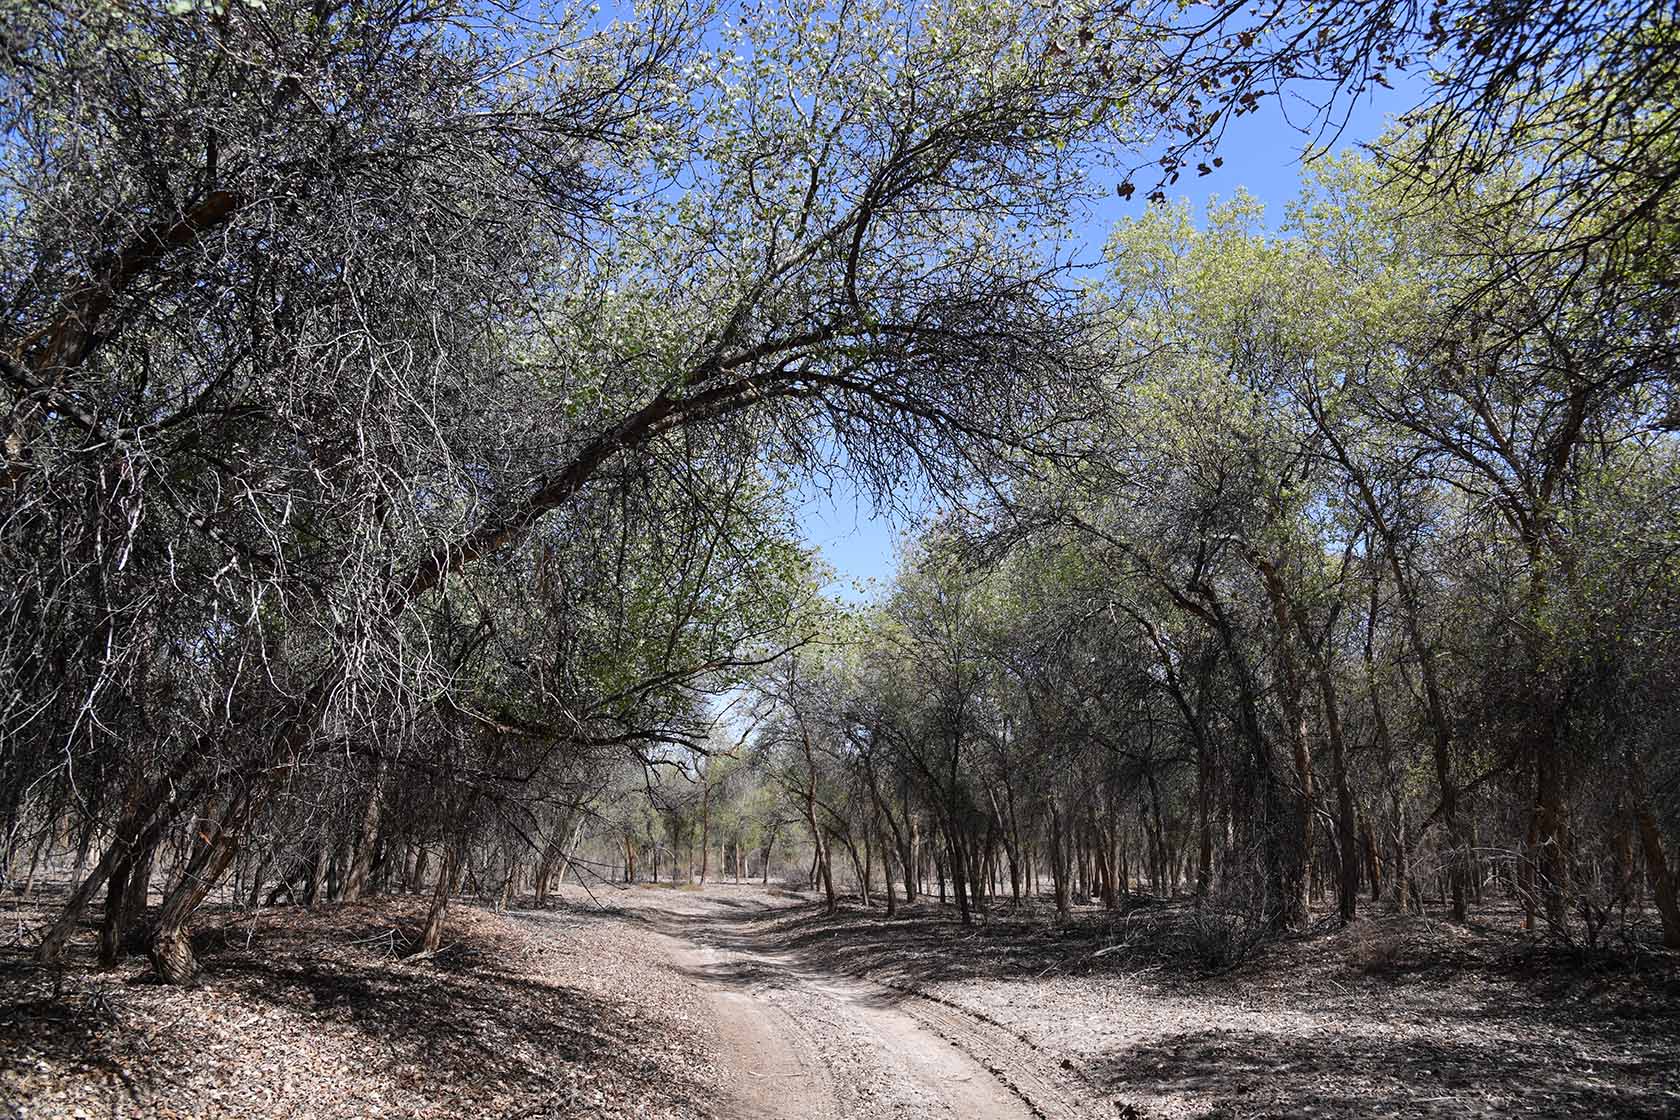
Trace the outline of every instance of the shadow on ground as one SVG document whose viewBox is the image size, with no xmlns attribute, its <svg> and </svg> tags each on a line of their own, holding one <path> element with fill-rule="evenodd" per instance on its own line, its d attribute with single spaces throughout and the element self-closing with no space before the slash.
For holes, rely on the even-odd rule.
<svg viewBox="0 0 1680 1120">
<path fill-rule="evenodd" d="M 675 932 L 729 949 L 783 952 L 803 966 L 860 976 L 946 999 L 1075 1058 L 1086 1079 L 1127 1114 L 1198 1117 L 1387 1116 L 1680 1117 L 1680 978 L 1674 954 L 1596 952 L 1553 945 L 1522 935 L 1518 915 L 1497 912 L 1474 926 L 1380 913 L 1344 929 L 1326 923 L 1313 932 L 1243 949 L 1238 960 L 1215 963 L 1225 946 L 1188 904 L 1144 902 L 1121 912 L 1087 911 L 1059 924 L 1047 910 L 1000 912 L 969 928 L 935 904 L 904 908 L 894 921 L 855 905 L 828 916 L 817 902 L 757 910 L 730 908 L 703 918 L 655 918 Z M 765 982 L 761 970 L 743 966 L 735 974 L 742 983 Z"/>
<path fill-rule="evenodd" d="M 1453 1117 L 1509 1116 L 1662 1118 L 1674 1116 L 1680 1103 L 1672 1060 L 1647 1056 L 1583 1063 L 1569 1047 L 1539 1039 L 1524 1047 L 1454 1040 L 1450 1029 L 1407 1041 L 1353 1027 L 1294 1037 L 1266 1032 L 1220 1030 L 1168 1035 L 1097 1058 L 1088 1072 L 1116 1094 L 1137 1102 L 1168 1097 L 1208 1102 L 1200 1116 Z"/>
<path fill-rule="evenodd" d="M 257 925 L 216 927 L 194 939 L 204 964 L 201 980 L 193 990 L 156 985 L 138 958 L 109 973 L 93 972 L 85 937 L 61 969 L 41 969 L 19 945 L 0 951 L 0 1098 L 8 1084 L 27 1101 L 33 1087 L 74 1080 L 105 1085 L 109 1107 L 215 1109 L 199 1102 L 220 1076 L 251 1077 L 222 1055 L 237 1052 L 264 1077 L 278 1079 L 272 1060 L 284 1064 L 303 1097 L 320 1092 L 316 1115 L 355 1115 L 369 1088 L 384 1088 L 386 1106 L 393 1091 L 423 1102 L 514 1101 L 555 1114 L 569 1104 L 561 1074 L 618 1066 L 621 1075 L 636 1076 L 646 1027 L 616 1004 L 569 985 L 543 966 L 542 949 L 486 931 L 484 917 L 465 907 L 453 914 L 442 952 L 420 963 L 401 959 L 417 940 L 423 908 L 404 899 L 333 907 L 317 913 L 272 911 Z M 310 1084 L 312 1078 L 342 1077 L 353 1085 Z"/>
</svg>

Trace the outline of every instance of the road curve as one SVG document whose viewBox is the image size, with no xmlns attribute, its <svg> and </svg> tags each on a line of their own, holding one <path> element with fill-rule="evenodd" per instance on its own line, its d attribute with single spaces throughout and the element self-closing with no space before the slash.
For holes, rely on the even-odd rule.
<svg viewBox="0 0 1680 1120">
<path fill-rule="evenodd" d="M 784 948 L 763 944 L 729 906 L 689 895 L 663 907 L 653 898 L 637 907 L 637 915 L 660 935 L 675 966 L 703 985 L 714 1011 L 726 1096 L 719 1115 L 735 1120 L 874 1120 L 922 1118 L 1022 1120 L 1066 1120 L 1081 1115 L 1080 1103 L 1064 1091 L 1046 1059 L 1007 1032 L 940 1003 L 865 980 L 823 970 Z"/>
</svg>

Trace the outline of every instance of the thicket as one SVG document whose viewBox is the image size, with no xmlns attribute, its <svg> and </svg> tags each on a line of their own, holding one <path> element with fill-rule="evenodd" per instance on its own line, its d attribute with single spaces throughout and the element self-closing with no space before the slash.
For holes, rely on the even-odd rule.
<svg viewBox="0 0 1680 1120">
<path fill-rule="evenodd" d="M 166 981 L 193 976 L 192 922 L 207 898 L 306 904 L 400 886 L 433 894 L 421 951 L 436 948 L 453 891 L 544 892 L 587 835 L 617 875 L 692 841 L 696 791 L 702 870 L 720 838 L 733 872 L 802 826 L 832 899 L 836 842 L 868 895 L 876 858 L 910 889 L 930 868 L 969 917 L 1006 873 L 1017 894 L 1047 873 L 1059 907 L 1075 893 L 1191 890 L 1271 930 L 1303 923 L 1315 887 L 1351 917 L 1362 885 L 1404 907 L 1434 891 L 1461 917 L 1488 888 L 1512 892 L 1556 935 L 1593 939 L 1649 889 L 1671 945 L 1680 933 L 1664 843 L 1680 823 L 1675 738 L 1675 156 L 1671 21 L 1659 7 L 1286 5 L 1258 23 L 1244 9 L 1027 5 L 651 6 L 632 17 L 471 1 L 116 2 L 28 4 L 0 44 L 0 381 L 0 875 L 16 890 L 68 869 L 76 886 L 39 950 L 50 961 L 101 895 L 105 964 L 138 938 Z M 1197 224 L 1161 199 L 1114 235 L 1099 273 L 1079 266 L 1069 221 L 1109 177 L 1129 197 L 1149 138 L 1164 192 L 1265 97 L 1307 82 L 1338 104 L 1426 57 L 1443 80 L 1370 156 L 1331 165 L 1276 237 L 1240 198 Z M 810 471 L 846 471 L 883 505 L 928 485 L 952 505 L 880 608 L 847 618 L 820 604 L 785 494 Z M 726 707 L 751 713 L 736 742 L 717 737 Z M 687 769 L 682 807 L 655 777 Z M 713 787 L 734 800 L 713 836 Z"/>
</svg>

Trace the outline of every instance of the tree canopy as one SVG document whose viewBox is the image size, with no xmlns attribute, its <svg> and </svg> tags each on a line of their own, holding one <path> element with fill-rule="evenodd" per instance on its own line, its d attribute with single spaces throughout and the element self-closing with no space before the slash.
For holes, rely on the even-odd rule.
<svg viewBox="0 0 1680 1120">
<path fill-rule="evenodd" d="M 539 891 L 582 834 L 661 841 L 611 797 L 678 770 L 736 847 L 801 820 L 833 900 L 830 841 L 850 853 L 867 896 L 873 843 L 909 886 L 929 847 L 967 917 L 1006 863 L 1017 896 L 1048 865 L 1062 910 L 1075 883 L 1107 896 L 1187 885 L 1261 932 L 1302 925 L 1327 883 L 1350 919 L 1362 884 L 1411 906 L 1434 873 L 1458 918 L 1497 879 L 1560 937 L 1594 936 L 1637 895 L 1631 826 L 1670 941 L 1680 924 L 1662 844 L 1680 822 L 1667 695 L 1676 673 L 1675 259 L 1672 16 L 1659 5 L 1075 5 L 948 2 L 653 4 L 611 16 L 569 5 L 393 0 L 52 0 L 23 8 L 0 48 L 0 449 L 0 815 L 7 875 L 61 844 L 77 851 L 78 888 L 41 949 L 49 959 L 102 889 L 107 957 L 135 930 L 159 852 L 174 870 L 147 944 L 164 979 L 190 979 L 194 912 L 232 877 L 303 897 L 424 879 L 427 848 L 439 857 L 430 949 L 462 864 L 496 855 L 511 885 L 529 855 Z M 1276 232 L 1241 192 L 1197 217 L 1164 193 L 1266 94 L 1318 89 L 1329 133 L 1347 96 L 1426 65 L 1430 94 L 1370 150 L 1327 159 Z M 788 493 L 810 471 L 845 472 L 884 509 L 926 487 L 948 504 L 885 599 L 855 619 L 822 603 Z M 1097 192 L 1136 190 L 1140 152 L 1159 152 L 1160 181 L 1089 266 L 1073 230 Z M 740 703 L 757 721 L 739 749 L 718 747 L 719 711 Z"/>
</svg>

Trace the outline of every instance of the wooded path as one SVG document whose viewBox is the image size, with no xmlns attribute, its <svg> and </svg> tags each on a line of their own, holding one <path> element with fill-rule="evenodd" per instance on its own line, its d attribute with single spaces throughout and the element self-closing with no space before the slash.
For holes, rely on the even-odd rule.
<svg viewBox="0 0 1680 1120">
<path fill-rule="evenodd" d="M 715 1039 L 727 1072 L 717 1114 L 741 1120 L 784 1117 L 823 1120 L 898 1117 L 1064 1118 L 1082 1115 L 1080 1103 L 1065 1084 L 1069 1076 L 1008 1031 L 928 998 L 837 972 L 776 943 L 753 923 L 770 911 L 758 900 L 686 893 L 641 891 L 624 917 L 652 928 L 672 965 L 702 986 L 715 1019 Z"/>
</svg>

